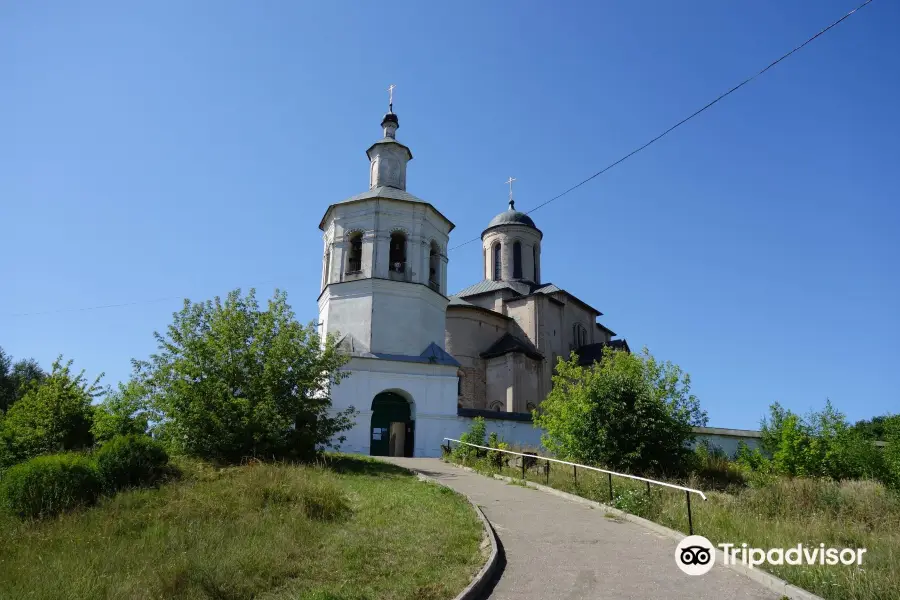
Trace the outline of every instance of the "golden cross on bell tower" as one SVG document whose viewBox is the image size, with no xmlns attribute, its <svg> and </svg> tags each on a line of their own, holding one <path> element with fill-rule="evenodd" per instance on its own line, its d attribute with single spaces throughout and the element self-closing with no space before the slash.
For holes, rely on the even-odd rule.
<svg viewBox="0 0 900 600">
<path fill-rule="evenodd" d="M 506 182 L 509 186 L 509 201 L 510 209 L 514 209 L 513 190 L 512 183 L 517 180 L 510 176 Z"/>
<path fill-rule="evenodd" d="M 391 84 L 388 89 L 389 93 L 389 112 L 393 112 L 392 108 L 393 100 L 393 90 L 397 87 L 393 84 Z"/>
</svg>

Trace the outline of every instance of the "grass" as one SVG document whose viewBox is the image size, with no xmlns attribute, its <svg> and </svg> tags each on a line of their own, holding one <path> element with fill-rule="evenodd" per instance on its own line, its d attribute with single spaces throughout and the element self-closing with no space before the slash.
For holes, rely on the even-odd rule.
<svg viewBox="0 0 900 600">
<path fill-rule="evenodd" d="M 900 600 L 900 495 L 889 491 L 879 483 L 868 481 L 835 482 L 830 480 L 751 477 L 747 486 L 729 485 L 726 491 L 706 491 L 708 487 L 695 478 L 681 485 L 705 490 L 707 502 L 692 496 L 692 516 L 695 534 L 706 536 L 714 543 L 745 543 L 758 548 L 794 547 L 799 543 L 812 547 L 824 542 L 827 547 L 867 548 L 862 566 L 765 566 L 766 570 L 787 581 L 830 600 Z M 549 486 L 627 511 L 688 534 L 685 493 L 654 485 L 648 495 L 645 483 L 613 476 L 613 502 L 609 499 L 609 482 L 606 474 L 578 469 L 576 484 L 571 467 L 552 465 L 549 474 Z M 468 464 L 483 472 L 521 478 L 521 469 L 506 467 L 498 470 L 483 460 Z M 542 462 L 526 472 L 526 480 L 547 485 L 547 475 Z"/>
<path fill-rule="evenodd" d="M 128 491 L 102 501 L 98 506 L 43 521 L 24 521 L 0 516 L 0 598 L 134 599 L 305 600 L 448 599 L 464 588 L 483 564 L 482 527 L 469 502 L 446 488 L 423 482 L 398 467 L 366 459 L 335 456 L 324 466 L 258 464 L 220 469 L 202 463 L 182 462 L 183 479 L 156 489 Z"/>
</svg>

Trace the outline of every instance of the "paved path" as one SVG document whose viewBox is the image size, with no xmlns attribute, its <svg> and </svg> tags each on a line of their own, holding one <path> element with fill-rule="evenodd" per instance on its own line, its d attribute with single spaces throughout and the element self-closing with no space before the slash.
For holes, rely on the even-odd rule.
<svg viewBox="0 0 900 600">
<path fill-rule="evenodd" d="M 741 599 L 777 600 L 780 596 L 732 570 L 717 566 L 704 576 L 691 577 L 682 573 L 674 562 L 675 541 L 633 523 L 605 518 L 604 512 L 541 491 L 510 484 L 460 469 L 436 459 L 418 458 L 389 458 L 392 462 L 440 480 L 456 490 L 469 496 L 478 504 L 494 527 L 505 554 L 506 565 L 489 598 L 497 600 L 664 599 L 704 600 Z"/>
</svg>

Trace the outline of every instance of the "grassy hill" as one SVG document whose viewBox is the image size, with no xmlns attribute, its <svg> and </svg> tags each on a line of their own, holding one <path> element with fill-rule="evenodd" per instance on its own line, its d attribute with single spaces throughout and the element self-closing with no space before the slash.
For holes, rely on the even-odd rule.
<svg viewBox="0 0 900 600">
<path fill-rule="evenodd" d="M 481 524 L 468 501 L 444 488 L 422 482 L 395 466 L 360 458 L 337 456 L 318 466 L 256 464 L 221 469 L 199 462 L 181 462 L 182 477 L 157 489 L 129 491 L 103 501 L 98 506 L 42 521 L 24 521 L 0 516 L 0 598 L 69 599 L 179 599 L 264 600 L 448 599 L 463 589 L 484 562 Z"/>
</svg>

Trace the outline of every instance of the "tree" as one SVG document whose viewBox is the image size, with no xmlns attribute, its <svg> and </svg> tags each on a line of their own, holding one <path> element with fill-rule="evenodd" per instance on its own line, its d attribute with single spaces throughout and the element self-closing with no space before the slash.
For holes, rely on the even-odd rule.
<svg viewBox="0 0 900 600">
<path fill-rule="evenodd" d="M 40 383 L 47 375 L 34 359 L 23 359 L 13 363 L 11 356 L 7 354 L 0 347 L 0 413 L 5 413 L 15 402 L 19 400 L 33 383 Z"/>
<path fill-rule="evenodd" d="M 91 430 L 95 443 L 103 443 L 117 436 L 126 436 L 132 434 L 146 434 L 148 430 L 149 412 L 144 402 L 147 391 L 138 380 L 132 380 L 125 384 L 120 383 L 117 390 L 107 392 L 102 402 L 94 406 L 93 424 Z"/>
<path fill-rule="evenodd" d="M 643 473 L 679 473 L 688 467 L 691 453 L 688 443 L 694 439 L 693 427 L 704 425 L 707 418 L 696 397 L 690 394 L 690 376 L 670 362 L 660 363 L 646 349 L 639 355 L 604 347 L 602 360 L 587 367 L 579 366 L 574 352 L 567 363 L 559 359 L 553 379 L 553 388 L 536 413 L 535 424 L 546 429 L 541 442 L 558 456 L 574 461 L 607 466 L 614 469 Z"/>
<path fill-rule="evenodd" d="M 265 310 L 260 310 L 253 289 L 244 297 L 235 289 L 226 299 L 195 303 L 186 300 L 183 309 L 174 315 L 166 335 L 155 333 L 159 351 L 147 361 L 135 361 L 135 378 L 146 393 L 147 406 L 152 409 L 153 430 L 175 451 L 210 459 L 236 462 L 245 457 L 293 456 L 304 459 L 312 457 L 319 448 L 345 441 L 339 433 L 351 427 L 356 411 L 352 408 L 332 415 L 330 389 L 347 374 L 339 369 L 348 359 L 338 351 L 333 339 L 321 340 L 313 323 L 302 327 L 295 319 L 284 293 L 277 291 Z"/>
<path fill-rule="evenodd" d="M 836 479 L 864 478 L 884 478 L 884 461 L 882 455 L 866 432 L 857 426 L 849 427 L 845 416 L 835 409 L 830 400 L 826 400 L 825 408 L 802 417 L 784 408 L 777 402 L 770 406 L 770 415 L 761 422 L 763 448 L 772 458 L 772 469 L 779 474 L 793 476 L 828 477 Z"/>
<path fill-rule="evenodd" d="M 90 384 L 84 377 L 84 372 L 74 375 L 71 370 L 72 360 L 63 364 L 61 356 L 53 363 L 51 373 L 40 383 L 32 382 L 20 400 L 13 404 L 3 419 L 0 431 L 0 444 L 4 445 L 4 460 L 8 463 L 18 462 L 38 455 L 89 447 L 94 443 L 90 431 L 92 421 L 92 400 L 101 393 L 98 384 L 100 377 Z"/>
</svg>

